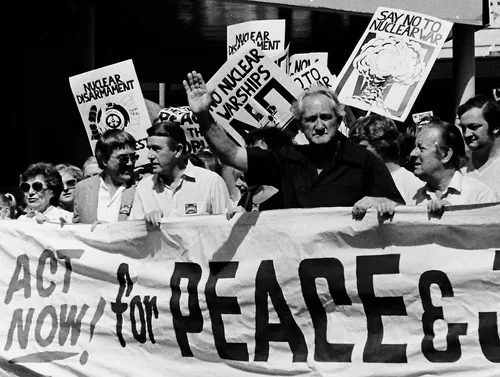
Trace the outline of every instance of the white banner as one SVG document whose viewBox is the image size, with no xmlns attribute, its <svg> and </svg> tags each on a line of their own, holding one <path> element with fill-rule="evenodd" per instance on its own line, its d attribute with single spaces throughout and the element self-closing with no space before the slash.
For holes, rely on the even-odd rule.
<svg viewBox="0 0 500 377">
<path fill-rule="evenodd" d="M 328 67 L 328 53 L 304 53 L 302 54 L 295 54 L 290 57 L 289 68 L 289 74 L 293 77 L 297 73 L 307 68 L 314 63 L 321 62 L 324 66 Z"/>
<path fill-rule="evenodd" d="M 136 149 L 139 155 L 138 166 L 149 162 L 147 158 L 146 140 L 147 136 L 146 129 L 151 126 L 149 115 L 132 60 L 128 60 L 80 74 L 69 78 L 71 88 L 90 142 L 93 153 L 95 145 L 101 134 L 110 129 L 117 129 L 124 130 L 132 135 L 137 140 Z"/>
<path fill-rule="evenodd" d="M 148 230 L 143 222 L 130 221 L 110 225 L 100 224 L 93 233 L 88 225 L 61 225 L 0 220 L 0 291 L 3 298 L 0 307 L 0 370 L 2 376 L 105 377 L 223 376 L 284 375 L 359 377 L 378 376 L 394 377 L 433 376 L 498 377 L 500 354 L 498 315 L 500 308 L 500 205 L 481 208 L 452 208 L 439 219 L 428 219 L 425 207 L 399 207 L 392 222 L 379 224 L 375 213 L 369 212 L 363 221 L 353 221 L 349 208 L 274 211 L 237 214 L 230 222 L 223 216 L 182 217 L 164 221 L 160 228 Z"/>
<path fill-rule="evenodd" d="M 373 16 L 367 28 L 338 77 L 336 92 L 341 102 L 367 111 L 371 111 L 398 121 L 404 121 L 408 115 L 452 27 L 452 23 L 428 15 L 390 8 L 379 7 Z"/>
</svg>

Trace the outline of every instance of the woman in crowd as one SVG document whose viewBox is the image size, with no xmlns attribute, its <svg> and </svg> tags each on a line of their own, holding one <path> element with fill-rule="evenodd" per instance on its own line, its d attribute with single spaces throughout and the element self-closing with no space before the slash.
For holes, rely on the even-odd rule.
<svg viewBox="0 0 500 377">
<path fill-rule="evenodd" d="M 63 184 L 61 176 L 53 164 L 43 162 L 39 162 L 30 165 L 20 176 L 20 190 L 24 195 L 24 199 L 26 206 L 25 213 L 19 217 L 20 220 L 31 219 L 35 219 L 39 223 L 46 221 L 60 223 L 72 221 L 73 214 L 59 207 L 59 199 L 60 195 L 63 190 Z"/>
<path fill-rule="evenodd" d="M 393 121 L 377 114 L 373 114 L 365 117 L 359 118 L 352 126 L 348 137 L 355 143 L 366 148 L 374 154 L 384 162 L 390 172 L 395 184 L 406 203 L 410 202 L 418 187 L 422 186 L 422 181 L 411 172 L 399 165 L 400 147 L 401 134 Z"/>
<path fill-rule="evenodd" d="M 59 204 L 61 208 L 69 212 L 73 212 L 74 202 L 74 195 L 76 183 L 77 183 L 83 179 L 83 173 L 81 169 L 73 165 L 69 164 L 60 164 L 56 166 L 56 168 L 61 176 L 63 184 L 63 190 L 60 196 L 59 200 Z"/>
<path fill-rule="evenodd" d="M 12 194 L 8 193 L 0 193 L 0 219 L 15 219 L 16 215 L 16 202 L 15 198 Z"/>
</svg>

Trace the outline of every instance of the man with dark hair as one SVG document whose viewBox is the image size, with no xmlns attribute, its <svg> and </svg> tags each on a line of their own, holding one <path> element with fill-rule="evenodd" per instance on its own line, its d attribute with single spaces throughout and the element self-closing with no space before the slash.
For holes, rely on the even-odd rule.
<svg viewBox="0 0 500 377">
<path fill-rule="evenodd" d="M 130 219 L 144 219 L 155 226 L 159 225 L 163 217 L 208 214 L 223 214 L 230 206 L 229 195 L 224 181 L 219 175 L 209 170 L 195 166 L 183 156 L 183 151 L 186 141 L 184 130 L 178 125 L 167 121 L 154 122 L 152 127 L 147 130 L 148 135 L 147 146 L 149 150 L 148 157 L 151 162 L 152 175 L 146 177 L 138 184 Z"/>
<path fill-rule="evenodd" d="M 301 129 L 310 145 L 293 145 L 279 149 L 244 148 L 237 145 L 229 138 L 221 127 L 215 123 L 209 112 L 212 98 L 201 75 L 196 72 L 188 73 L 188 78 L 183 82 L 192 111 L 197 115 L 201 131 L 209 144 L 222 162 L 244 172 L 248 185 L 268 185 L 278 188 L 282 194 L 284 208 L 336 207 L 353 206 L 362 199 L 366 199 L 353 212 L 357 216 L 363 215 L 368 208 L 375 207 L 382 198 L 387 198 L 404 203 L 387 169 L 381 161 L 364 149 L 351 143 L 338 131 L 344 112 L 343 106 L 339 104 L 334 92 L 321 86 L 314 86 L 301 94 L 291 108 L 296 119 L 300 121 Z"/>
<path fill-rule="evenodd" d="M 496 193 L 498 201 L 500 198 L 500 104 L 497 102 L 483 95 L 479 95 L 470 99 L 458 108 L 457 114 L 459 119 L 459 124 L 462 128 L 465 140 L 471 153 L 470 159 L 467 165 L 462 171 L 466 174 L 479 179 L 489 185 Z"/>
<path fill-rule="evenodd" d="M 101 136 L 96 145 L 95 152 L 97 161 L 102 173 L 83 180 L 77 183 L 75 189 L 74 212 L 73 222 L 80 223 L 113 222 L 126 220 L 132 207 L 135 192 L 134 173 L 135 163 L 138 157 L 135 151 L 136 142 L 133 136 L 122 130 L 108 130 Z"/>
</svg>

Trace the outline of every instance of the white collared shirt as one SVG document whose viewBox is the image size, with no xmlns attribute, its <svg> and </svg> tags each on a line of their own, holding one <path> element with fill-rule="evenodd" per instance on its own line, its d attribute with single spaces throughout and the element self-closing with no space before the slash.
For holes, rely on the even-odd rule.
<svg viewBox="0 0 500 377">
<path fill-rule="evenodd" d="M 127 185 L 120 186 L 112 196 L 103 178 L 101 176 L 98 196 L 97 213 L 97 217 L 98 221 L 109 222 L 117 222 L 118 220 L 119 213 L 122 200 L 122 195 Z"/>
<path fill-rule="evenodd" d="M 416 193 L 413 197 L 411 203 L 407 203 L 407 205 L 417 205 L 426 204 L 431 200 L 439 199 L 448 201 L 452 205 L 478 204 L 496 202 L 496 196 L 493 190 L 483 182 L 475 178 L 469 176 L 465 176 L 459 171 L 456 170 L 447 188 L 441 197 L 437 198 L 436 193 L 426 184 L 422 187 L 418 189 Z"/>
<path fill-rule="evenodd" d="M 179 182 L 175 187 L 171 187 L 165 184 L 161 178 L 156 174 L 148 176 L 142 179 L 137 186 L 134 202 L 129 219 L 131 220 L 144 219 L 144 215 L 155 210 L 161 210 L 164 217 L 175 216 L 217 214 L 225 213 L 226 209 L 231 207 L 231 203 L 227 187 L 223 179 L 217 174 L 209 170 L 195 166 L 188 162 L 185 170 Z"/>
</svg>

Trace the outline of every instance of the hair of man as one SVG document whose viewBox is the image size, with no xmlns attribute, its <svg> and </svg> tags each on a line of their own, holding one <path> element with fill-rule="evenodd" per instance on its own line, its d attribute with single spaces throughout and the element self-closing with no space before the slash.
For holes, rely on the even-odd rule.
<svg viewBox="0 0 500 377">
<path fill-rule="evenodd" d="M 321 85 L 317 84 L 313 84 L 309 88 L 305 90 L 298 96 L 297 100 L 292 103 L 291 110 L 293 115 L 298 121 L 302 120 L 303 115 L 305 111 L 304 106 L 304 100 L 308 97 L 314 96 L 323 95 L 332 100 L 333 104 L 333 110 L 337 118 L 337 122 L 340 124 L 341 119 L 345 116 L 345 112 L 344 105 L 340 104 L 340 103 L 336 94 L 334 91 Z"/>
<path fill-rule="evenodd" d="M 97 160 L 99 167 L 104 170 L 106 167 L 105 165 L 108 161 L 113 152 L 118 149 L 123 149 L 127 146 L 134 150 L 136 146 L 136 141 L 134 137 L 127 132 L 122 130 L 108 130 L 103 133 L 97 142 L 95 148 L 95 156 Z"/>
</svg>

